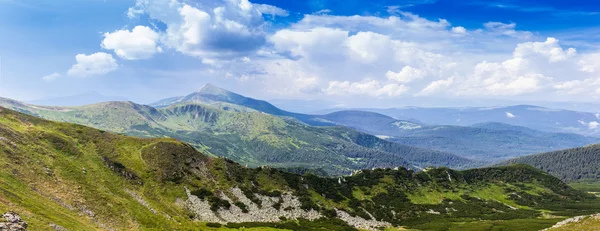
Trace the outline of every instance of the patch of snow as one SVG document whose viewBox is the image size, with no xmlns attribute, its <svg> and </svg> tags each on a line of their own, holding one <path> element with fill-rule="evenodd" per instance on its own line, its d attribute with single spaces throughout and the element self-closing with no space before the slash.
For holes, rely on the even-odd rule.
<svg viewBox="0 0 600 231">
<path fill-rule="evenodd" d="M 421 125 L 405 121 L 397 121 L 391 124 L 401 129 L 406 130 L 411 130 L 418 129 L 422 127 Z"/>
<path fill-rule="evenodd" d="M 559 109 L 555 109 L 539 107 L 529 107 L 531 108 L 526 108 L 526 110 L 534 111 L 551 112 L 559 112 L 564 110 Z"/>
</svg>

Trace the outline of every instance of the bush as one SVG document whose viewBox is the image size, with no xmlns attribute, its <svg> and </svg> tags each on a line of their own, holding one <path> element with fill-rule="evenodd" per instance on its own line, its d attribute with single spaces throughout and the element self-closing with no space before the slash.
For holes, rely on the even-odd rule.
<svg viewBox="0 0 600 231">
<path fill-rule="evenodd" d="M 217 223 L 209 222 L 211 223 L 207 223 L 206 226 L 208 227 L 215 228 L 219 228 L 223 226 L 219 223 Z"/>
<path fill-rule="evenodd" d="M 234 203 L 234 205 L 235 205 L 241 209 L 243 213 L 248 213 L 249 211 L 247 205 L 242 202 L 238 202 L 240 201 Z"/>
</svg>

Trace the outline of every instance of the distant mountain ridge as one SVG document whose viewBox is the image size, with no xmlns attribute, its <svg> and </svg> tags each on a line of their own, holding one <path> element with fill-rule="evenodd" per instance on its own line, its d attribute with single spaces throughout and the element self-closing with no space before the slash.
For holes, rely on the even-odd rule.
<svg viewBox="0 0 600 231">
<path fill-rule="evenodd" d="M 127 101 L 128 99 L 124 97 L 118 96 L 107 96 L 97 92 L 91 91 L 92 92 L 87 92 L 79 94 L 69 96 L 57 97 L 52 97 L 34 100 L 26 102 L 35 105 L 50 106 L 81 106 L 86 105 L 103 102 L 114 101 Z"/>
<path fill-rule="evenodd" d="M 166 107 L 158 108 L 127 102 L 109 102 L 79 107 L 42 107 L 20 103 L 12 100 L 0 100 L 0 105 L 22 112 L 47 119 L 82 124 L 110 131 L 142 137 L 172 137 L 189 143 L 198 149 L 214 155 L 223 156 L 250 166 L 268 165 L 280 168 L 298 168 L 321 169 L 332 175 L 347 174 L 355 170 L 377 167 L 391 167 L 402 166 L 410 168 L 424 168 L 428 166 L 450 166 L 456 168 L 464 168 L 484 165 L 482 161 L 473 161 L 454 154 L 403 145 L 388 141 L 344 127 L 313 127 L 291 120 L 260 112 L 237 105 L 211 100 L 208 105 L 199 102 L 207 98 L 196 98 L 193 93 L 187 100 Z"/>
<path fill-rule="evenodd" d="M 590 137 L 569 133 L 556 133 L 539 131 L 524 127 L 494 122 L 477 124 L 469 127 L 465 126 L 437 125 L 423 126 L 419 128 L 403 130 L 400 136 L 387 138 L 389 140 L 406 145 L 426 148 L 453 153 L 456 153 L 469 158 L 489 161 L 494 162 L 526 155 L 583 146 L 600 142 L 600 138 Z"/>
<path fill-rule="evenodd" d="M 273 115 L 294 118 L 300 121 L 313 126 L 333 126 L 336 124 L 320 120 L 311 115 L 289 112 L 278 108 L 268 102 L 247 97 L 231 92 L 208 83 L 206 84 L 198 91 L 185 96 L 169 98 L 150 104 L 151 106 L 164 107 L 175 104 L 192 102 L 204 104 L 229 103 L 242 106 L 266 113 Z"/>
<path fill-rule="evenodd" d="M 541 107 L 529 105 L 516 105 L 518 106 L 494 107 L 474 107 L 452 108 L 432 108 L 414 107 L 392 108 L 384 109 L 362 108 L 357 110 L 377 112 L 400 120 L 406 120 L 417 119 L 424 124 L 441 125 L 470 126 L 481 123 L 496 122 L 526 127 L 537 130 L 551 132 L 560 132 L 575 133 L 588 136 L 600 136 L 600 107 L 597 113 L 582 112 Z"/>
<path fill-rule="evenodd" d="M 571 134 L 542 132 L 519 126 L 496 122 L 487 122 L 485 118 L 482 123 L 468 126 L 429 125 L 425 123 L 418 122 L 414 119 L 406 120 L 400 120 L 390 116 L 370 111 L 349 110 L 339 111 L 323 115 L 313 115 L 290 112 L 280 109 L 266 101 L 254 99 L 237 94 L 211 84 L 206 84 L 197 91 L 185 96 L 166 98 L 150 105 L 159 108 L 166 108 L 178 105 L 193 104 L 209 105 L 221 109 L 234 112 L 261 112 L 287 119 L 295 120 L 313 126 L 329 127 L 334 126 L 343 126 L 353 128 L 363 132 L 378 136 L 400 144 L 454 154 L 482 161 L 494 162 L 524 155 L 576 147 L 600 142 L 600 139 Z M 420 109 L 415 107 L 406 109 Z M 484 110 L 492 110 L 491 107 Z M 443 111 L 448 109 L 438 109 Z M 502 116 L 506 116 L 505 112 Z"/>
</svg>

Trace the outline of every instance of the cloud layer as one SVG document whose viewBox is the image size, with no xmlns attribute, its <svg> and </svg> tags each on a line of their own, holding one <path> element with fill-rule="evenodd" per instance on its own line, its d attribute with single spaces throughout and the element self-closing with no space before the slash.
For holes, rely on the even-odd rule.
<svg viewBox="0 0 600 231">
<path fill-rule="evenodd" d="M 519 29 L 518 24 L 493 21 L 483 23 L 477 27 L 458 25 L 444 19 L 432 20 L 395 8 L 380 16 L 340 16 L 328 11 L 304 15 L 298 20 L 274 27 L 271 20 L 294 14 L 273 5 L 255 4 L 247 0 L 224 0 L 206 1 L 201 4 L 178 0 L 138 0 L 125 14 L 132 19 L 148 18 L 147 24 L 104 33 L 100 47 L 124 60 L 150 59 L 163 53 L 176 53 L 198 61 L 198 68 L 225 81 L 251 86 L 272 97 L 317 98 L 326 96 L 350 99 L 412 97 L 416 96 L 465 97 L 479 96 L 500 98 L 537 97 L 549 96 L 556 98 L 600 97 L 600 51 L 590 50 L 579 51 L 572 47 L 566 46 L 557 38 Z M 119 65 L 112 55 L 100 52 L 90 55 L 78 54 L 76 63 L 66 75 L 84 77 L 103 74 L 116 70 Z M 46 76 L 45 80 L 57 79 L 57 76 Z"/>
</svg>

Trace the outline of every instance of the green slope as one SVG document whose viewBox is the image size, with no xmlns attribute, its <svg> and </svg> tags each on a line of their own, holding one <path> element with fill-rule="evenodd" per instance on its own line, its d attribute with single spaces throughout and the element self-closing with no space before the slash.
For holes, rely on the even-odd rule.
<svg viewBox="0 0 600 231">
<path fill-rule="evenodd" d="M 14 210 L 29 223 L 31 230 L 50 230 L 56 225 L 73 230 L 210 230 L 209 226 L 223 230 L 249 227 L 296 230 L 353 230 L 352 226 L 369 229 L 382 226 L 401 226 L 426 230 L 442 230 L 450 226 L 488 227 L 494 225 L 523 230 L 534 230 L 551 226 L 558 218 L 547 219 L 542 217 L 590 214 L 600 209 L 600 204 L 596 198 L 572 189 L 556 178 L 528 166 L 516 166 L 458 171 L 445 168 L 431 169 L 418 173 L 402 168 L 395 170 L 388 169 L 368 170 L 343 178 L 324 178 L 313 175 L 302 176 L 269 168 L 248 169 L 226 159 L 209 157 L 200 153 L 190 146 L 172 139 L 159 138 L 145 139 L 124 136 L 73 124 L 52 122 L 5 109 L 0 110 L 0 211 Z"/>
<path fill-rule="evenodd" d="M 347 174 L 355 170 L 379 167 L 395 167 L 399 166 L 423 168 L 429 166 L 446 166 L 454 168 L 464 168 L 483 165 L 482 164 L 453 154 L 396 144 L 343 127 L 314 127 L 288 119 L 259 112 L 237 105 L 220 102 L 209 105 L 192 102 L 176 104 L 158 109 L 129 102 L 111 102 L 71 108 L 51 107 L 43 107 L 24 104 L 9 100 L 0 100 L 1 105 L 46 119 L 76 123 L 114 132 L 143 137 L 172 137 L 189 143 L 198 149 L 214 155 L 226 157 L 249 166 L 258 166 L 267 165 L 279 168 L 309 168 L 313 171 L 331 175 Z"/>
<path fill-rule="evenodd" d="M 378 136 L 403 145 L 418 147 L 456 154 L 472 159 L 476 159 L 480 161 L 495 162 L 507 159 L 531 154 L 578 147 L 600 142 L 599 138 L 586 137 L 581 135 L 564 133 L 542 132 L 523 127 L 500 123 L 484 123 L 466 126 L 425 125 L 408 121 L 398 120 L 388 116 L 374 112 L 351 110 L 340 111 L 324 115 L 311 115 L 295 113 L 282 110 L 267 102 L 243 96 L 212 85 L 208 83 L 198 91 L 183 97 L 176 97 L 163 100 L 153 104 L 162 107 L 184 103 L 198 103 L 216 106 L 235 108 L 243 112 L 244 108 L 286 118 L 291 118 L 313 126 L 330 126 L 334 125 L 350 127 L 366 133 Z M 454 165 L 450 167 L 459 167 Z"/>
<path fill-rule="evenodd" d="M 580 181 L 593 181 L 598 182 L 600 179 L 600 144 L 583 147 L 570 149 L 526 156 L 508 160 L 497 165 L 508 165 L 518 163 L 529 164 L 545 171 L 567 182 Z"/>
</svg>

